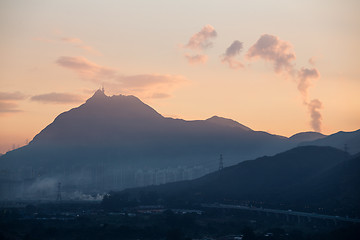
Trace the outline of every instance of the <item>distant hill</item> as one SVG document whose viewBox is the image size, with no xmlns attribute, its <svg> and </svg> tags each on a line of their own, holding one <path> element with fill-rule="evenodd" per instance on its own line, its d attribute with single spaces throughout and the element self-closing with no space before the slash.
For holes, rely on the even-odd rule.
<svg viewBox="0 0 360 240">
<path fill-rule="evenodd" d="M 295 142 L 299 143 L 303 142 L 312 141 L 324 138 L 327 136 L 317 132 L 302 132 L 300 133 L 295 134 L 289 138 L 289 140 Z"/>
<path fill-rule="evenodd" d="M 360 128 L 359 130 L 350 132 L 345 132 L 341 131 L 337 133 L 330 135 L 326 137 L 317 139 L 312 141 L 307 140 L 300 144 L 301 145 L 306 146 L 304 145 L 325 146 L 330 146 L 343 150 L 347 147 L 347 151 L 351 154 L 355 154 L 360 153 Z"/>
<path fill-rule="evenodd" d="M 40 193 L 46 198 L 45 193 L 53 194 L 56 187 L 56 182 L 62 182 L 64 192 L 85 192 L 93 194 L 106 191 L 122 189 L 129 187 L 157 184 L 196 178 L 216 170 L 218 166 L 219 155 L 223 153 L 225 166 L 233 165 L 245 160 L 278 153 L 296 147 L 302 142 L 316 139 L 323 140 L 329 138 L 317 133 L 301 133 L 288 138 L 259 131 L 255 131 L 233 120 L 215 116 L 205 120 L 188 121 L 180 119 L 166 118 L 134 96 L 127 96 L 121 95 L 107 96 L 103 91 L 99 90 L 82 105 L 61 114 L 38 134 L 34 138 L 28 145 L 0 156 L 0 198 L 5 196 L 10 197 L 14 195 L 20 198 L 29 193 L 35 198 Z"/>
<path fill-rule="evenodd" d="M 102 192 L 108 190 L 157 183 L 161 183 L 178 180 L 195 178 L 217 169 L 219 154 L 226 156 L 225 166 L 233 165 L 243 160 L 276 153 L 287 149 L 293 145 L 286 137 L 279 136 L 253 130 L 235 121 L 215 116 L 207 120 L 187 121 L 180 119 L 166 118 L 134 96 L 115 95 L 110 97 L 105 95 L 103 91 L 98 90 L 82 105 L 69 111 L 62 113 L 49 125 L 36 135 L 29 145 L 9 152 L 0 157 L 0 170 L 3 174 L 0 178 L 12 179 L 21 185 L 20 181 L 29 180 L 36 182 L 51 179 L 52 184 L 59 181 L 63 183 L 63 189 L 71 191 Z M 46 190 L 39 190 L 39 192 L 54 192 L 52 185 Z M 49 186 L 49 184 L 36 184 L 42 186 Z"/>
<path fill-rule="evenodd" d="M 224 118 L 216 116 L 214 116 L 204 121 L 212 123 L 222 126 L 230 127 L 239 128 L 246 131 L 253 131 L 253 130 L 231 119 Z"/>
<path fill-rule="evenodd" d="M 360 180 L 360 158 L 348 160 L 350 156 L 345 152 L 329 147 L 322 147 L 308 146 L 306 147 L 299 147 L 271 157 L 263 157 L 255 160 L 243 162 L 194 180 L 126 190 L 119 193 L 113 193 L 113 199 L 104 199 L 109 203 L 125 196 L 135 197 L 141 199 L 141 196 L 152 195 L 168 201 L 192 202 L 197 203 L 212 202 L 244 202 L 263 203 L 274 206 L 304 210 L 316 209 L 320 207 L 347 213 L 360 213 Z M 310 209 L 303 209 L 306 205 Z"/>
</svg>

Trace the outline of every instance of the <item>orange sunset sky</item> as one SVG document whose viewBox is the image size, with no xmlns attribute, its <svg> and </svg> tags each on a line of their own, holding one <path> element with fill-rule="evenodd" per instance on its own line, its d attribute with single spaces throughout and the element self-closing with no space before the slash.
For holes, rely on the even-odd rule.
<svg viewBox="0 0 360 240">
<path fill-rule="evenodd" d="M 179 1 L 159 0 L 0 0 L 0 154 L 23 145 L 54 120 L 57 115 L 81 104 L 103 84 L 107 95 L 121 94 L 137 96 L 164 116 L 190 120 L 208 118 L 215 115 L 233 119 L 253 129 L 288 136 L 304 131 L 318 131 L 329 134 L 339 131 L 352 131 L 360 128 L 360 0 L 296 0 L 292 1 L 258 0 L 245 1 L 231 0 L 183 0 Z"/>
</svg>

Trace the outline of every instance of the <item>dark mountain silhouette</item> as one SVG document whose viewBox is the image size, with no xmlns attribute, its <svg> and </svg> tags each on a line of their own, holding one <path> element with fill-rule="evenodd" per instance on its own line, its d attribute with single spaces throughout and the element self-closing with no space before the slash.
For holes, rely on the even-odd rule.
<svg viewBox="0 0 360 240">
<path fill-rule="evenodd" d="M 350 213 L 359 213 L 360 191 L 360 157 L 348 160 L 349 156 L 346 152 L 329 147 L 305 146 L 307 147 L 299 147 L 271 157 L 264 157 L 249 161 L 245 161 L 234 166 L 228 167 L 195 180 L 172 183 L 156 186 L 150 186 L 142 188 L 130 189 L 117 193 L 112 193 L 109 199 L 105 199 L 105 204 L 116 204 L 117 199 L 123 199 L 124 196 L 141 199 L 142 196 L 152 195 L 170 202 L 175 200 L 179 202 L 193 202 L 198 203 L 211 202 L 260 202 L 274 206 L 292 207 L 303 210 L 304 205 L 314 210 L 320 207 Z"/>
<path fill-rule="evenodd" d="M 340 132 L 330 135 L 324 138 L 322 138 L 312 141 L 308 141 L 301 143 L 301 145 L 305 145 L 324 146 L 330 146 L 343 150 L 347 149 L 346 150 L 351 154 L 355 154 L 360 152 L 360 130 L 356 130 L 358 131 L 346 132 L 340 131 Z"/>
<path fill-rule="evenodd" d="M 296 142 L 298 143 L 312 141 L 324 138 L 327 136 L 317 132 L 302 132 L 300 133 L 295 134 L 288 139 L 291 141 Z"/>
<path fill-rule="evenodd" d="M 43 164 L 63 163 L 70 162 L 74 164 L 88 164 L 100 159 L 106 163 L 116 163 L 157 167 L 204 164 L 215 163 L 220 153 L 226 154 L 228 165 L 250 158 L 263 155 L 276 153 L 288 149 L 287 138 L 262 132 L 255 131 L 232 120 L 218 117 L 214 117 L 201 121 L 187 121 L 179 119 L 166 118 L 134 96 L 125 96 L 121 95 L 109 97 L 99 90 L 84 104 L 61 114 L 48 126 L 35 136 L 28 146 L 6 153 L 1 159 L 4 165 L 34 164 L 39 161 Z"/>
<path fill-rule="evenodd" d="M 221 126 L 234 127 L 243 129 L 245 131 L 251 131 L 253 130 L 231 119 L 224 118 L 216 116 L 214 116 L 210 118 L 205 120 L 206 121 L 212 123 L 217 124 Z"/>
<path fill-rule="evenodd" d="M 24 180 L 31 182 L 51 179 L 53 183 L 61 181 L 65 189 L 95 192 L 149 184 L 156 184 L 179 180 L 196 178 L 217 169 L 219 155 L 224 154 L 224 165 L 229 166 L 245 160 L 267 155 L 272 155 L 289 149 L 298 145 L 302 141 L 323 137 L 317 133 L 304 133 L 288 138 L 259 131 L 255 131 L 233 120 L 215 116 L 205 120 L 187 121 L 180 119 L 166 118 L 134 96 L 119 95 L 110 97 L 105 95 L 103 91 L 99 90 L 82 105 L 61 114 L 49 125 L 36 135 L 29 145 L 9 152 L 0 157 L 0 177 L 22 186 Z M 42 186 L 49 186 L 48 181 L 44 184 L 36 184 Z M 4 192 L 0 185 L 0 193 Z"/>
</svg>

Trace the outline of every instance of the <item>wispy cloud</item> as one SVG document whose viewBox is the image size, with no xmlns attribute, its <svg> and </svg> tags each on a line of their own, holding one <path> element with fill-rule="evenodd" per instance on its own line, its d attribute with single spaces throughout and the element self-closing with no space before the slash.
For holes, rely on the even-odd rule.
<svg viewBox="0 0 360 240">
<path fill-rule="evenodd" d="M 15 113 L 23 111 L 19 109 L 18 110 L 18 105 L 17 103 L 18 101 L 26 99 L 27 97 L 26 95 L 22 93 L 17 91 L 18 92 L 0 92 L 0 114 L 11 113 Z"/>
<path fill-rule="evenodd" d="M 89 80 L 93 80 L 97 81 L 105 79 L 111 79 L 115 77 L 116 73 L 117 72 L 113 69 L 101 66 L 90 61 L 83 57 L 76 57 L 62 56 L 56 60 L 56 63 L 61 66 L 72 70 L 76 72 L 81 78 Z"/>
<path fill-rule="evenodd" d="M 194 34 L 189 40 L 187 44 L 186 44 L 181 47 L 195 51 L 195 53 L 185 53 L 184 55 L 190 64 L 197 64 L 201 63 L 202 64 L 206 62 L 208 58 L 208 56 L 203 53 L 205 50 L 213 46 L 212 38 L 213 40 L 217 35 L 217 33 L 214 27 L 208 24 L 203 27 L 199 32 Z"/>
<path fill-rule="evenodd" d="M 273 63 L 275 73 L 280 73 L 284 72 L 293 75 L 294 73 L 294 67 L 293 62 L 296 58 L 292 45 L 288 42 L 284 41 L 280 39 L 276 36 L 267 34 L 263 34 L 257 41 L 247 52 L 247 59 L 253 59 L 260 58 L 266 61 Z"/>
<path fill-rule="evenodd" d="M 59 34 L 55 34 L 58 35 L 51 38 L 39 37 L 33 38 L 37 41 L 43 42 L 51 44 L 64 44 L 64 43 L 83 50 L 88 53 L 92 54 L 93 55 L 101 55 L 101 53 L 93 47 L 89 45 L 79 38 L 71 37 L 58 36 Z"/>
<path fill-rule="evenodd" d="M 216 32 L 214 27 L 208 24 L 209 25 L 206 25 L 197 33 L 192 36 L 189 41 L 185 46 L 187 48 L 195 50 L 204 50 L 212 46 L 213 44 L 211 40 L 217 36 L 217 32 Z"/>
<path fill-rule="evenodd" d="M 20 112 L 23 110 L 18 109 L 18 104 L 17 104 L 13 102 L 3 101 L 1 99 L 0 104 L 0 114 L 9 113 L 13 113 Z"/>
<path fill-rule="evenodd" d="M 223 55 L 221 62 L 223 63 L 227 63 L 228 64 L 230 68 L 235 69 L 243 68 L 244 66 L 240 61 L 236 60 L 236 57 L 241 54 L 240 53 L 243 48 L 243 43 L 237 40 L 236 40 L 228 47 Z"/>
<path fill-rule="evenodd" d="M 151 97 L 151 98 L 158 99 L 166 98 L 170 97 L 170 95 L 165 93 L 154 93 Z"/>
<path fill-rule="evenodd" d="M 204 54 L 199 54 L 191 55 L 187 53 L 184 55 L 190 64 L 202 64 L 206 62 L 208 58 L 208 56 Z"/>
<path fill-rule="evenodd" d="M 56 63 L 60 66 L 71 70 L 78 74 L 81 79 L 92 81 L 99 84 L 103 84 L 107 87 L 116 92 L 120 92 L 126 94 L 133 94 L 145 98 L 160 98 L 159 96 L 165 97 L 165 96 L 169 97 L 171 92 L 187 81 L 183 76 L 178 75 L 156 74 L 148 74 L 126 75 L 120 73 L 114 69 L 102 66 L 92 62 L 83 57 L 71 57 L 63 56 L 56 60 Z"/>
<path fill-rule="evenodd" d="M 89 53 L 96 55 L 101 55 L 101 53 L 97 50 L 95 49 L 91 46 L 85 43 L 85 42 L 78 38 L 61 37 L 63 38 L 59 39 L 63 42 L 68 43 L 74 46 L 75 47 L 82 49 L 88 52 Z"/>
<path fill-rule="evenodd" d="M 0 100 L 22 100 L 26 98 L 26 95 L 22 93 L 17 91 L 18 92 L 0 92 Z"/>
<path fill-rule="evenodd" d="M 317 65 L 316 64 L 317 58 L 316 56 L 312 56 L 308 61 L 310 65 L 311 64 L 313 66 Z"/>
<path fill-rule="evenodd" d="M 75 103 L 82 102 L 83 100 L 83 98 L 81 96 L 73 94 L 67 93 L 59 93 L 54 92 L 50 93 L 37 95 L 31 97 L 31 101 L 35 101 L 43 103 L 47 103 L 64 104 Z"/>
</svg>

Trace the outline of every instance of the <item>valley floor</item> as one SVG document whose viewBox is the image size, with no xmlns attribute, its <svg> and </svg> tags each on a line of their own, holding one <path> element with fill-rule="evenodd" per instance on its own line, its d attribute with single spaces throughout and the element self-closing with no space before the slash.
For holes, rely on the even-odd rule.
<svg viewBox="0 0 360 240">
<path fill-rule="evenodd" d="M 308 220 L 304 219 L 300 221 L 297 217 L 286 217 L 273 214 L 259 213 L 259 211 L 251 211 L 239 209 L 199 207 L 190 209 L 178 208 L 167 209 L 162 206 L 145 206 L 123 209 L 119 211 L 108 211 L 103 209 L 100 202 L 66 202 L 30 202 L 3 206 L 0 210 L 0 239 L 104 239 L 167 239 L 171 240 L 182 239 L 264 239 L 306 240 L 317 239 L 357 239 L 360 235 L 360 224 L 341 221 L 334 221 L 330 219 L 314 219 Z"/>
</svg>

